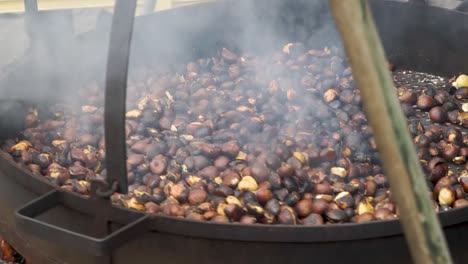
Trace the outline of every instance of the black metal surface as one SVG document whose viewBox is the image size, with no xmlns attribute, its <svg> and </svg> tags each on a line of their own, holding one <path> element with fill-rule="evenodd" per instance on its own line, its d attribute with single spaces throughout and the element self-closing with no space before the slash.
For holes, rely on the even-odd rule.
<svg viewBox="0 0 468 264">
<path fill-rule="evenodd" d="M 126 92 L 130 45 L 136 6 L 136 0 L 117 0 L 115 5 L 111 31 L 108 58 L 106 80 L 105 103 L 105 135 L 107 174 L 108 187 L 112 191 L 106 190 L 101 190 L 103 194 L 109 196 L 116 191 L 123 193 L 128 193 L 127 172 L 126 162 L 127 158 L 126 153 L 125 114 Z M 117 183 L 117 190 L 114 189 L 115 183 Z"/>
<path fill-rule="evenodd" d="M 325 263 L 342 263 L 346 261 L 365 263 L 410 263 L 410 257 L 398 220 L 365 224 L 330 225 L 315 227 L 220 224 L 205 222 L 198 222 L 155 215 L 149 222 L 151 230 L 127 243 L 113 253 L 111 259 L 104 263 L 137 263 L 156 259 L 162 263 L 282 263 L 309 263 L 313 260 Z M 132 46 L 132 61 L 149 64 L 159 61 L 164 62 L 170 57 L 186 60 L 208 55 L 223 46 L 235 47 L 245 43 L 244 35 L 253 40 L 249 45 L 254 50 L 259 50 L 266 30 L 273 29 L 278 32 L 279 42 L 296 40 L 320 46 L 327 42 L 333 42 L 338 36 L 332 31 L 323 36 L 315 32 L 328 26 L 333 28 L 333 23 L 327 12 L 316 8 L 316 2 L 302 0 L 288 1 L 256 0 L 256 9 L 251 14 L 239 7 L 244 1 L 207 4 L 167 11 L 137 19 L 135 26 L 135 42 Z M 374 1 L 372 5 L 387 54 L 398 67 L 448 76 L 468 70 L 468 63 L 461 58 L 467 57 L 467 39 L 456 37 L 468 35 L 468 18 L 460 13 L 432 7 L 413 6 L 401 3 Z M 4 168 L 0 176 L 0 189 L 6 185 L 17 189 L 18 197 L 3 195 L 9 191 L 0 192 L 0 218 L 12 215 L 15 206 L 24 205 L 25 199 L 38 194 L 42 194 L 55 188 L 42 178 L 34 176 L 10 161 L 0 158 L 0 167 Z M 79 213 L 83 218 L 43 216 L 40 220 L 79 233 L 88 233 L 84 218 L 92 224 L 97 208 L 89 201 L 70 193 L 61 193 L 61 198 L 67 206 L 63 210 L 63 216 Z M 468 209 L 462 208 L 439 214 L 452 253 L 457 264 L 463 262 L 468 256 L 464 246 L 468 241 Z M 38 242 L 36 236 L 24 234 L 19 238 L 10 232 L 11 241 L 33 240 L 34 246 L 26 247 L 23 254 L 28 255 L 39 248 L 52 254 L 63 262 L 76 263 L 85 263 L 74 254 L 72 245 L 50 244 L 44 245 Z M 131 222 L 138 213 L 119 208 L 111 208 L 107 215 L 109 221 L 123 224 Z M 249 27 L 244 24 L 252 17 L 262 17 L 260 22 Z M 14 231 L 18 228 L 10 218 L 1 223 Z M 270 7 L 284 4 L 279 15 Z M 310 42 L 307 37 L 313 35 L 314 39 Z M 18 185 L 9 184 L 14 180 Z M 6 200 L 16 201 L 10 204 Z"/>
</svg>

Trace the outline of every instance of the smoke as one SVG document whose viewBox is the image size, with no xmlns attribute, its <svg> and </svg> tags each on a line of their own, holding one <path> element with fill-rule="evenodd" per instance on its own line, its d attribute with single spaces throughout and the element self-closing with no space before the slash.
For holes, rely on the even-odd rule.
<svg viewBox="0 0 468 264">
<path fill-rule="evenodd" d="M 242 0 L 240 1 L 220 1 L 228 4 L 215 3 L 212 8 L 208 9 L 203 5 L 161 13 L 156 16 L 143 17 L 136 20 L 133 42 L 132 61 L 135 65 L 142 62 L 150 64 L 160 63 L 165 64 L 176 62 L 187 61 L 196 57 L 209 57 L 223 46 L 231 48 L 235 51 L 252 52 L 264 55 L 281 49 L 282 45 L 292 41 L 306 42 L 307 46 L 313 48 L 322 48 L 326 45 L 339 44 L 339 40 L 328 10 L 327 1 L 307 1 L 303 0 L 283 1 L 268 1 L 262 0 L 250 1 Z M 310 17 L 305 15 L 310 13 Z"/>
<path fill-rule="evenodd" d="M 168 65 L 191 60 L 196 57 L 209 57 L 223 46 L 239 51 L 263 54 L 281 49 L 282 45 L 292 41 L 301 41 L 309 48 L 321 48 L 325 46 L 336 46 L 342 48 L 328 9 L 327 1 L 294 0 L 290 1 L 240 0 L 242 1 L 225 1 L 234 8 L 222 8 L 220 3 L 213 4 L 216 8 L 207 9 L 204 5 L 176 10 L 138 18 L 135 24 L 131 58 L 131 71 L 137 67 L 157 64 Z M 101 87 L 104 80 L 111 16 L 108 12 L 91 9 L 85 9 L 78 11 L 48 11 L 28 20 L 25 15 L 2 15 L 0 19 L 2 48 L 2 61 L 0 65 L 0 98 L 5 100 L 10 99 L 17 99 L 29 101 L 60 101 L 77 102 L 76 91 L 87 82 L 94 79 Z M 396 22 L 393 16 L 384 16 L 380 23 L 388 32 L 382 35 L 386 39 L 385 43 L 397 43 L 404 47 L 410 40 L 408 29 L 404 28 L 405 24 L 411 25 L 405 11 Z M 430 22 L 430 18 L 421 15 L 417 18 Z M 443 30 L 451 32 L 459 28 L 454 26 Z M 388 46 L 394 53 L 398 54 L 399 50 Z M 394 30 L 387 25 L 395 23 Z M 376 10 L 381 14 L 385 10 Z M 447 40 L 448 46 L 453 41 Z M 438 32 L 446 35 L 450 33 Z"/>
<path fill-rule="evenodd" d="M 101 88 L 104 80 L 109 31 L 110 19 L 98 20 L 98 18 L 110 18 L 111 15 L 104 12 L 91 9 L 85 10 L 47 11 L 32 15 L 26 14 L 4 14 L 0 16 L 0 33 L 2 61 L 0 63 L 0 116 L 2 132 L 20 130 L 29 104 L 34 104 L 38 106 L 41 115 L 44 119 L 48 117 L 50 106 L 57 103 L 72 108 L 78 108 L 85 102 L 79 91 L 91 83 L 99 83 Z"/>
<path fill-rule="evenodd" d="M 304 42 L 307 47 L 322 48 L 326 45 L 340 45 L 328 10 L 327 1 L 312 1 L 300 0 L 290 1 L 242 0 L 240 1 L 224 1 L 228 4 L 215 3 L 213 8 L 207 8 L 203 5 L 164 12 L 139 18 L 135 22 L 130 61 L 130 80 L 135 80 L 142 67 L 154 67 L 158 65 L 169 65 L 174 66 L 201 57 L 211 57 L 223 47 L 227 47 L 239 54 L 248 53 L 259 55 L 266 55 L 281 50 L 282 46 L 291 41 Z M 83 10 L 49 11 L 30 16 L 23 14 L 1 16 L 2 53 L 6 55 L 0 65 L 0 100 L 10 104 L 3 103 L 0 110 L 10 120 L 22 120 L 24 115 L 24 103 L 33 103 L 46 108 L 50 105 L 56 103 L 79 109 L 88 99 L 80 93 L 83 87 L 98 86 L 94 89 L 104 93 L 104 86 L 111 19 L 112 15 L 106 11 L 90 9 Z M 257 74 L 262 75 L 261 69 L 257 69 Z"/>
<path fill-rule="evenodd" d="M 290 0 L 247 0 L 227 1 L 210 4 L 210 8 L 206 8 L 206 4 L 162 12 L 137 18 L 135 22 L 130 61 L 130 90 L 140 87 L 142 77 L 147 78 L 149 72 L 142 74 L 141 68 L 154 68 L 158 66 L 172 66 L 176 71 L 180 71 L 180 65 L 198 58 L 211 57 L 225 46 L 238 54 L 270 55 L 280 50 L 287 42 L 302 42 L 306 48 L 338 47 L 339 54 L 343 54 L 341 43 L 328 8 L 328 1 Z M 93 87 L 98 92 L 104 93 L 104 86 L 111 19 L 112 15 L 106 11 L 91 9 L 44 12 L 30 19 L 23 15 L 1 16 L 2 53 L 6 54 L 0 67 L 0 100 L 9 101 L 15 100 L 47 105 L 58 102 L 73 107 L 80 107 L 89 99 L 79 93 L 85 87 Z M 418 45 L 430 51 L 443 45 L 433 40 L 427 45 L 431 31 L 426 27 L 415 31 L 422 37 L 414 39 L 410 33 L 415 28 L 401 29 L 412 19 L 411 12 L 402 12 L 402 16 L 396 21 L 392 15 L 383 15 L 378 18 L 380 27 L 387 30 L 382 36 L 387 49 L 393 54 L 397 64 L 408 66 L 418 59 L 419 54 L 412 55 L 407 49 L 415 50 Z M 2 103 L 0 112 L 5 113 L 14 120 L 23 118 L 12 117 L 11 113 L 22 115 L 21 111 L 11 110 L 21 108 L 18 103 L 13 107 Z M 315 103 L 304 99 L 301 103 L 305 110 Z M 269 75 L 262 69 L 256 69 L 256 75 Z M 445 45 L 461 46 L 459 41 L 455 43 L 447 40 Z M 418 16 L 428 21 L 433 17 Z M 386 10 L 379 10 L 378 14 L 385 14 Z M 452 28 L 440 34 L 449 34 Z M 103 101 L 101 96 L 98 103 L 102 105 Z M 391 12 L 395 13 L 396 8 L 392 7 Z M 416 67 L 426 67 L 424 63 Z M 298 93 L 298 97 L 307 96 Z M 258 89 L 268 89 L 265 86 Z"/>
<path fill-rule="evenodd" d="M 58 101 L 73 102 L 77 100 L 76 91 L 85 83 L 95 79 L 101 86 L 104 80 L 111 16 L 108 12 L 84 9 L 79 11 L 47 11 L 33 17 L 27 17 L 23 14 L 2 17 L 0 21 L 2 26 L 2 55 L 1 71 L 0 90 L 2 99 L 16 99 L 28 101 Z M 162 13 L 158 16 L 139 17 L 135 24 L 131 60 L 133 69 L 136 65 L 172 64 L 189 60 L 195 57 L 210 56 L 222 46 L 234 48 L 238 51 L 266 52 L 279 49 L 293 38 L 306 42 L 308 37 L 319 41 L 312 41 L 315 46 L 322 46 L 321 40 L 328 40 L 317 35 L 327 36 L 327 25 L 320 25 L 321 18 L 315 15 L 303 23 L 303 28 L 297 25 L 296 11 L 292 6 L 322 9 L 326 12 L 315 12 L 310 14 L 327 15 L 326 1 L 306 2 L 297 0 L 295 4 L 285 4 L 289 1 L 240 1 L 233 10 L 218 8 L 219 14 L 214 14 L 202 6 L 193 8 L 189 11 L 184 9 Z M 310 35 L 311 27 L 317 36 Z"/>
</svg>

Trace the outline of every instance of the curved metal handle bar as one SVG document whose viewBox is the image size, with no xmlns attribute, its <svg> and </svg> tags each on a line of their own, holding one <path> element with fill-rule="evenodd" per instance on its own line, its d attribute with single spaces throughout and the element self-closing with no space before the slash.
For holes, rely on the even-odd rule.
<svg viewBox="0 0 468 264">
<path fill-rule="evenodd" d="M 128 193 L 127 171 L 126 164 L 127 157 L 126 153 L 125 112 L 126 95 L 128 68 L 130 47 L 137 0 L 116 0 L 111 30 L 108 57 L 106 77 L 104 122 L 107 176 L 108 186 L 115 186 L 116 181 L 118 185 L 117 191 L 121 193 Z M 99 190 L 103 193 L 109 190 Z"/>
</svg>

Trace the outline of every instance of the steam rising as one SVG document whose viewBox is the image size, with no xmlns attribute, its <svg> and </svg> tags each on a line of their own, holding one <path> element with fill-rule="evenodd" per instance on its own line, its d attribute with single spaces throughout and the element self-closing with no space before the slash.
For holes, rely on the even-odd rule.
<svg viewBox="0 0 468 264">
<path fill-rule="evenodd" d="M 201 57 L 211 57 L 224 46 L 240 54 L 270 55 L 275 51 L 280 51 L 285 44 L 292 41 L 302 41 L 307 48 L 322 48 L 326 45 L 340 46 L 328 9 L 327 1 L 256 1 L 242 1 L 228 1 L 228 6 L 234 3 L 237 8 L 221 8 L 221 4 L 216 3 L 214 9 L 208 9 L 203 5 L 187 9 L 183 9 L 138 18 L 135 24 L 132 45 L 129 93 L 130 99 L 135 89 L 145 89 L 134 83 L 141 83 L 141 77 L 148 78 L 151 72 L 140 71 L 142 67 L 151 68 L 170 65 L 176 69 L 182 63 Z M 13 50 L 21 37 L 17 32 L 27 36 L 25 52 L 23 56 L 18 56 L 17 65 L 2 68 L 3 76 L 1 83 L 1 99 L 8 101 L 14 100 L 36 103 L 42 116 L 45 112 L 43 107 L 55 103 L 78 110 L 86 103 L 88 98 L 79 92 L 85 87 L 95 86 L 94 90 L 103 94 L 111 16 L 104 11 L 97 14 L 93 9 L 84 11 L 46 12 L 35 17 L 13 16 L 2 21 L 2 25 L 10 25 L 11 30 L 7 33 L 10 44 L 8 47 Z M 24 104 L 18 104 L 13 107 L 2 104 L 10 120 L 23 120 L 24 112 Z M 256 69 L 256 75 L 273 77 L 271 72 L 266 72 L 262 69 Z M 296 85 L 291 80 L 281 80 L 282 89 L 287 89 L 286 85 Z M 311 14 L 306 20 L 302 17 L 298 17 L 296 13 L 305 11 Z M 312 102 L 303 99 L 301 108 L 305 111 Z M 100 95 L 97 104 L 102 106 L 104 98 Z M 266 85 L 259 89 L 268 89 Z M 307 95 L 297 94 L 301 98 Z"/>
<path fill-rule="evenodd" d="M 283 1 L 242 1 L 229 1 L 238 3 L 236 9 L 206 9 L 204 4 L 189 11 L 183 10 L 164 12 L 157 16 L 141 17 L 136 20 L 133 42 L 132 65 L 151 64 L 157 63 L 166 65 L 188 60 L 191 56 L 209 56 L 223 45 L 245 51 L 262 52 L 277 50 L 284 44 L 293 40 L 304 42 L 307 47 L 314 48 L 334 45 L 341 46 L 328 10 L 327 1 L 307 1 L 303 0 Z M 24 15 L 1 15 L 2 51 L 4 55 L 0 64 L 1 90 L 2 98 L 34 99 L 70 100 L 70 94 L 81 86 L 84 81 L 95 80 L 102 86 L 104 78 L 111 14 L 91 9 L 78 11 L 45 12 L 29 24 Z M 25 68 L 15 72 L 16 67 L 5 67 L 13 61 L 27 64 Z M 399 38 L 399 34 L 391 31 L 391 38 Z M 399 27 L 398 31 L 408 33 Z M 383 23 L 395 23 L 390 20 Z"/>
<path fill-rule="evenodd" d="M 111 15 L 103 11 L 84 10 L 76 11 L 45 12 L 35 18 L 26 18 L 24 14 L 5 16 L 1 18 L 2 38 L 7 41 L 2 46 L 3 52 L 11 56 L 4 58 L 1 64 L 1 98 L 40 102 L 60 101 L 69 103 L 77 101 L 76 90 L 91 80 L 95 80 L 102 87 L 104 79 Z M 202 6 L 194 8 L 194 12 L 180 10 L 174 13 L 180 13 L 175 20 L 171 14 L 164 13 L 159 16 L 141 17 L 137 19 L 133 41 L 132 62 L 132 70 L 136 65 L 149 64 L 173 65 L 177 62 L 186 61 L 193 56 L 209 56 L 225 45 L 238 51 L 266 52 L 278 49 L 294 37 L 304 41 L 308 38 L 316 39 L 315 46 L 322 46 L 321 42 L 326 40 L 333 25 L 320 25 L 321 17 L 313 17 L 306 23 L 313 23 L 314 35 L 310 36 L 310 31 L 300 27 L 295 28 L 295 36 L 290 36 L 291 29 L 297 21 L 293 10 L 285 10 L 285 1 L 271 1 L 267 4 L 263 1 L 240 1 L 239 8 L 232 10 L 222 10 L 216 15 Z M 328 15 L 326 1 L 315 1 L 308 7 L 322 9 L 321 15 Z M 274 25 L 270 24 L 271 16 L 276 17 Z M 299 0 L 297 6 L 302 5 Z"/>
<path fill-rule="evenodd" d="M 292 41 L 302 41 L 307 48 L 322 48 L 326 46 L 336 46 L 341 50 L 341 44 L 328 9 L 327 1 L 318 1 L 296 0 L 291 1 L 242 0 L 240 1 L 227 1 L 236 8 L 221 8 L 221 3 L 214 4 L 215 8 L 207 8 L 203 5 L 137 18 L 134 29 L 131 58 L 130 81 L 141 77 L 140 67 L 153 67 L 157 65 L 177 65 L 195 58 L 211 56 L 223 47 L 227 47 L 238 53 L 268 54 L 280 50 L 283 45 Z M 80 11 L 46 12 L 34 18 L 26 19 L 24 15 L 3 16 L 0 21 L 2 28 L 2 39 L 7 41 L 1 45 L 7 54 L 14 54 L 0 64 L 0 99 L 7 101 L 14 99 L 46 105 L 52 102 L 61 102 L 67 105 L 79 107 L 84 103 L 78 91 L 93 82 L 103 92 L 111 16 L 108 12 L 89 9 Z M 408 33 L 406 30 L 395 29 L 382 36 L 403 42 L 401 36 Z M 12 107 L 2 104 L 0 111 L 4 113 Z M 408 64 L 408 59 L 404 58 L 402 64 Z M 395 23 L 383 19 L 383 23 Z M 262 74 L 260 68 L 256 74 Z"/>
</svg>

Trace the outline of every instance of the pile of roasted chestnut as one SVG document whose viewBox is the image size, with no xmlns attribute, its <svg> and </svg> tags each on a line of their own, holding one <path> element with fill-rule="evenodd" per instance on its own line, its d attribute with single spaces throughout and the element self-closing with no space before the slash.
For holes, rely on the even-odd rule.
<svg viewBox="0 0 468 264">
<path fill-rule="evenodd" d="M 202 221 L 274 224 L 295 224 L 312 225 L 394 219 L 399 213 L 382 170 L 376 144 L 362 109 L 360 91 L 356 88 L 347 62 L 336 49 L 308 50 L 302 43 L 288 43 L 275 55 L 264 57 L 222 48 L 215 57 L 198 59 L 184 65 L 141 70 L 129 80 L 126 122 L 128 153 L 127 167 L 130 190 L 128 195 L 114 194 L 111 199 L 115 205 L 142 211 Z M 396 70 L 391 66 L 399 97 L 425 173 L 436 211 L 444 211 L 467 205 L 468 177 L 466 160 L 468 156 L 468 76 L 462 75 L 452 80 L 416 72 Z M 26 129 L 15 138 L 5 142 L 3 148 L 19 165 L 69 191 L 89 196 L 91 179 L 106 179 L 106 170 L 103 131 L 103 86 L 91 85 L 83 88 L 83 100 L 78 108 L 58 104 L 50 107 L 51 117 L 42 121 L 33 107 L 25 119 Z"/>
</svg>

